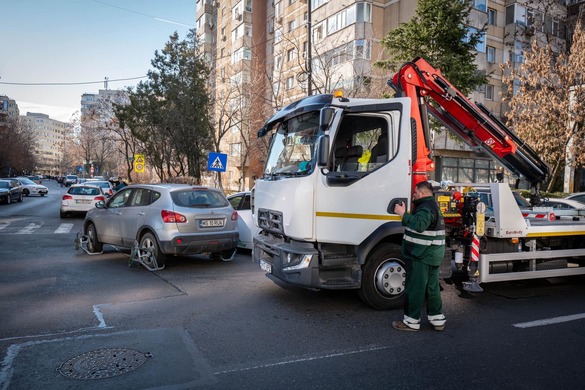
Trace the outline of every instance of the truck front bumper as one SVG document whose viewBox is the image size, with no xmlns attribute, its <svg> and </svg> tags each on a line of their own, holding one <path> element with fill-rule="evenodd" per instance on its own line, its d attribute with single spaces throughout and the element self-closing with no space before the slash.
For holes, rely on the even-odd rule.
<svg viewBox="0 0 585 390">
<path fill-rule="evenodd" d="M 319 253 L 312 243 L 297 242 L 289 243 L 285 243 L 284 240 L 273 237 L 259 235 L 254 237 L 254 242 L 252 254 L 254 261 L 268 274 L 287 283 L 307 288 L 321 288 L 319 278 Z"/>
</svg>

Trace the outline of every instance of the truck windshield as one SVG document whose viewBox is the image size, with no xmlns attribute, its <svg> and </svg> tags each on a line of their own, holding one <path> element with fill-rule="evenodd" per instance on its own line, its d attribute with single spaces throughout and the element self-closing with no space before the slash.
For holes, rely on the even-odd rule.
<svg viewBox="0 0 585 390">
<path fill-rule="evenodd" d="M 319 120 L 319 112 L 312 112 L 291 119 L 279 125 L 273 137 L 271 146 L 264 172 L 265 175 L 306 175 L 313 171 L 313 163 Z"/>
</svg>

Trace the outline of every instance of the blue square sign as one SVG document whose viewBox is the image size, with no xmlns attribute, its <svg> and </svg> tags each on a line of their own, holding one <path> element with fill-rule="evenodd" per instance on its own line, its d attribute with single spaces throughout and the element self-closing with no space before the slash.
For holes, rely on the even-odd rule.
<svg viewBox="0 0 585 390">
<path fill-rule="evenodd" d="M 227 154 L 212 152 L 209 153 L 207 170 L 210 171 L 225 172 L 227 164 Z"/>
</svg>

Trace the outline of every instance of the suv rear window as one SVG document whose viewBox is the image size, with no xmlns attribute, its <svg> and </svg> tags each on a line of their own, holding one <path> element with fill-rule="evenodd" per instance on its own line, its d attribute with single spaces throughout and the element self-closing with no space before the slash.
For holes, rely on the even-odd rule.
<svg viewBox="0 0 585 390">
<path fill-rule="evenodd" d="M 204 207 L 210 208 L 211 207 L 225 207 L 229 205 L 229 203 L 225 197 L 225 196 L 220 193 L 213 191 L 197 189 L 186 189 L 184 190 L 179 190 L 171 192 L 171 198 L 176 205 L 183 207 L 191 207 L 195 208 Z"/>
</svg>

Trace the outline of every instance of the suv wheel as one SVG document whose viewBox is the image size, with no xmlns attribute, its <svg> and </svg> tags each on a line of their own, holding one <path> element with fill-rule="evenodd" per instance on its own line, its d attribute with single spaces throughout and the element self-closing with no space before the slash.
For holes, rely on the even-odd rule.
<svg viewBox="0 0 585 390">
<path fill-rule="evenodd" d="M 165 266 L 165 264 L 167 257 L 166 255 L 162 253 L 155 237 L 152 233 L 148 232 L 141 237 L 140 242 L 140 249 L 149 251 L 150 255 L 143 261 L 148 265 L 152 267 L 154 262 L 152 258 L 153 256 L 156 261 L 156 263 L 159 268 Z"/>
</svg>

